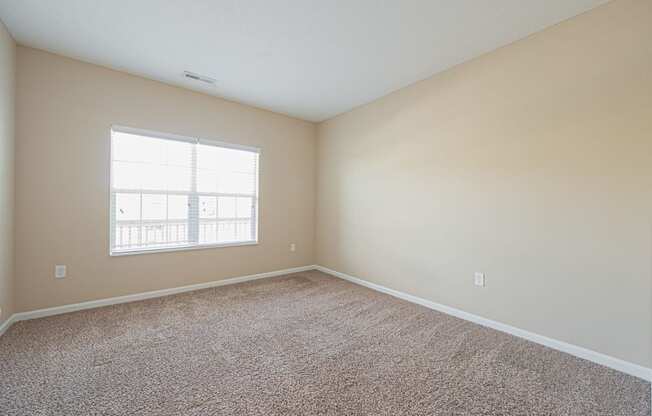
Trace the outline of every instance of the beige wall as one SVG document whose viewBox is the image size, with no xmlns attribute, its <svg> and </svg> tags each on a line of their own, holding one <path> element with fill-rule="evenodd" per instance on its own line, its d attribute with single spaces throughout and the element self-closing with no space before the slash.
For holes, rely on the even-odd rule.
<svg viewBox="0 0 652 416">
<path fill-rule="evenodd" d="M 16 228 L 16 274 L 17 310 L 23 311 L 215 280 L 312 264 L 314 236 L 315 164 L 316 129 L 314 124 L 249 107 L 25 47 L 17 47 Z M 261 147 L 260 194 L 260 245 L 116 257 L 109 257 L 108 211 L 109 161 L 109 131 L 112 124 L 208 138 Z M 54 278 L 54 264 L 67 264 L 69 277 L 60 281 Z M 289 252 L 290 241 L 297 244 L 296 252 Z"/>
<path fill-rule="evenodd" d="M 652 1 L 617 0 L 598 9 L 390 95 L 318 126 L 286 117 L 24 47 L 17 48 L 15 309 L 11 305 L 12 221 L 12 114 L 11 82 L 0 97 L 2 178 L 0 184 L 1 232 L 0 304 L 6 310 L 29 310 L 317 263 L 324 266 L 460 309 L 647 366 L 652 366 L 652 43 Z M 120 257 L 108 257 L 109 127 L 114 124 L 261 146 L 261 245 Z M 0 82 L 11 81 L 13 41 L 0 33 Z M 471 285 L 474 271 L 487 273 L 487 287 L 482 290 Z M 54 264 L 68 264 L 68 279 L 54 280 Z M 289 242 L 297 242 L 297 253 L 288 252 Z"/>
<path fill-rule="evenodd" d="M 498 321 L 650 367 L 652 364 L 652 4 L 649 0 L 618 0 L 319 125 L 317 260 L 323 266 Z M 473 287 L 473 273 L 485 271 L 488 285 L 484 289 Z"/>
<path fill-rule="evenodd" d="M 10 317 L 14 310 L 13 282 L 14 278 L 14 178 L 14 117 L 15 75 L 15 55 L 16 47 L 14 41 L 0 20 L 0 307 L 2 311 L 0 315 L 0 324 Z"/>
</svg>

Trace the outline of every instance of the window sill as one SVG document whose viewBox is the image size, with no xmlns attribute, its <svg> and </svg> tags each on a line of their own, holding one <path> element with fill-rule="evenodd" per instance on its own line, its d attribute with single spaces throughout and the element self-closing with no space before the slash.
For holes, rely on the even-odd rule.
<svg viewBox="0 0 652 416">
<path fill-rule="evenodd" d="M 183 246 L 161 247 L 136 249 L 132 250 L 112 251 L 109 253 L 110 257 L 115 257 L 135 255 L 161 253 L 181 251 L 199 250 L 218 248 L 258 245 L 259 241 L 246 241 L 244 242 L 225 243 L 217 244 L 202 244 Z"/>
</svg>

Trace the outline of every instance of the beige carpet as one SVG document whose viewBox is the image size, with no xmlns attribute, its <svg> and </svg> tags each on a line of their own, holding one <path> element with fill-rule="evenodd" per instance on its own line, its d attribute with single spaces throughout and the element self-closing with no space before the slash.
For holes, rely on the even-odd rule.
<svg viewBox="0 0 652 416">
<path fill-rule="evenodd" d="M 535 344 L 384 295 L 317 272 L 305 273 L 17 323 L 0 340 L 0 415 L 512 415 L 579 415 L 650 416 L 650 387 L 649 383 Z"/>
</svg>

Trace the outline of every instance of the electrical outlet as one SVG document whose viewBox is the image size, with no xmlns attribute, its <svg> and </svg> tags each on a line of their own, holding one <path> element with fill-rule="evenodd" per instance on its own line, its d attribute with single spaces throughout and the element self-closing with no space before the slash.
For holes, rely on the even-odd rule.
<svg viewBox="0 0 652 416">
<path fill-rule="evenodd" d="M 485 285 L 485 277 L 484 273 L 476 272 L 474 275 L 474 284 L 479 287 L 484 287 Z"/>
<path fill-rule="evenodd" d="M 62 279 L 66 277 L 66 266 L 64 265 L 55 265 L 55 278 L 60 279 Z"/>
<path fill-rule="evenodd" d="M 291 252 L 295 252 L 296 250 L 296 245 L 295 243 L 291 243 L 290 246 L 290 250 Z"/>
</svg>

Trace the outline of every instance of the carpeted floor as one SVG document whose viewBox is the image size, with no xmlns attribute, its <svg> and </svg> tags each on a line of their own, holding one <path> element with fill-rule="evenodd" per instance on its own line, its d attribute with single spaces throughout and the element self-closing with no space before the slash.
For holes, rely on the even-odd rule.
<svg viewBox="0 0 652 416">
<path fill-rule="evenodd" d="M 650 384 L 560 352 L 384 295 L 314 271 L 17 323 L 0 340 L 0 415 L 417 415 L 579 415 L 650 416 Z"/>
</svg>

